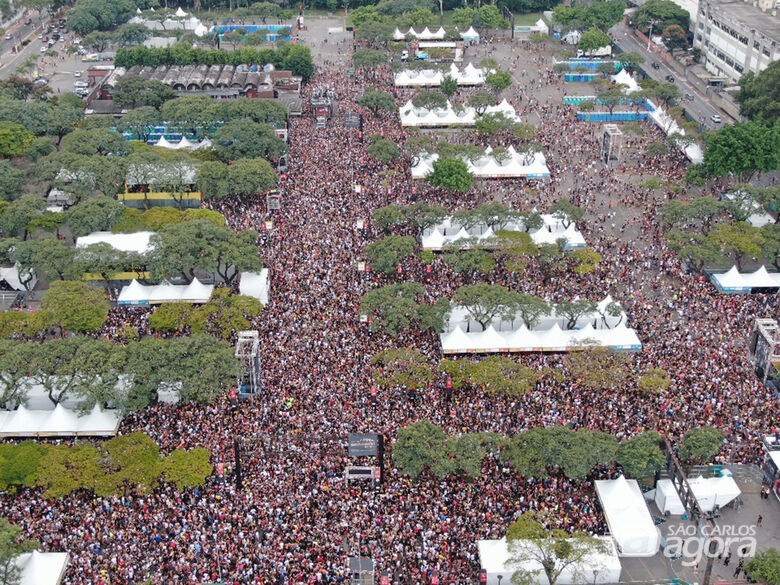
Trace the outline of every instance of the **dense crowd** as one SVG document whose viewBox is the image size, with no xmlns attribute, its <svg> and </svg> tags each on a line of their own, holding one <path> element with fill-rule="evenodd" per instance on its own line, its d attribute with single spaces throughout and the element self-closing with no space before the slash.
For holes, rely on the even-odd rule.
<svg viewBox="0 0 780 585">
<path fill-rule="evenodd" d="M 493 431 L 511 436 L 529 427 L 560 424 L 605 431 L 624 438 L 654 428 L 678 443 L 684 431 L 706 423 L 724 429 L 728 440 L 718 460 L 757 463 L 761 433 L 778 426 L 777 401 L 753 375 L 745 345 L 753 318 L 776 315 L 777 299 L 766 296 L 724 296 L 683 270 L 677 257 L 665 247 L 657 216 L 668 194 L 637 187 L 637 177 L 680 178 L 686 167 L 680 154 L 650 159 L 641 155 L 642 146 L 659 137 L 655 128 L 643 124 L 644 136 L 632 139 L 620 168 L 607 170 L 597 163 L 599 138 L 564 106 L 539 102 L 531 91 L 523 95 L 521 114 L 535 125 L 553 175 L 549 183 L 485 182 L 463 196 L 411 182 L 408 158 L 388 169 L 365 153 L 368 140 L 336 118 L 328 128 L 316 129 L 310 110 L 291 122 L 290 167 L 282 182 L 282 210 L 267 212 L 264 200 L 213 202 L 234 229 L 260 230 L 260 253 L 272 273 L 272 299 L 255 323 L 261 337 L 265 392 L 233 409 L 226 398 L 213 405 L 160 405 L 126 417 L 121 431 L 145 430 L 167 451 L 204 445 L 227 470 L 200 489 L 177 492 L 167 485 L 150 494 L 128 493 L 118 498 L 97 498 L 85 492 L 53 502 L 32 491 L 0 498 L 2 513 L 49 549 L 72 552 L 66 584 L 199 583 L 338 583 L 346 580 L 347 555 L 369 556 L 398 583 L 424 583 L 431 570 L 438 570 L 442 584 L 473 584 L 479 569 L 476 540 L 503 537 L 509 524 L 527 509 L 540 510 L 550 526 L 601 534 L 607 530 L 591 480 L 617 476 L 617 468 L 597 468 L 587 481 L 573 482 L 558 474 L 545 478 L 520 477 L 493 452 L 483 463 L 483 474 L 477 478 L 423 476 L 414 482 L 389 465 L 384 485 L 376 492 L 370 484 L 344 482 L 346 439 L 350 432 L 380 432 L 392 443 L 399 428 L 427 417 L 450 433 Z M 631 358 L 637 373 L 652 367 L 666 368 L 674 382 L 666 393 L 650 397 L 628 387 L 597 398 L 577 380 L 545 380 L 537 389 L 521 397 L 505 398 L 466 387 L 447 397 L 441 376 L 428 389 L 382 388 L 372 397 L 370 357 L 383 348 L 412 346 L 424 351 L 434 366 L 441 357 L 437 335 L 407 331 L 395 339 L 372 331 L 358 318 L 361 295 L 396 278 L 358 272 L 364 246 L 380 237 L 369 221 L 375 210 L 391 202 L 406 204 L 422 200 L 456 209 L 497 199 L 518 209 L 546 211 L 562 195 L 589 210 L 580 228 L 589 244 L 605 258 L 595 273 L 553 272 L 533 261 L 522 274 L 500 270 L 482 279 L 553 300 L 583 298 L 598 301 L 609 293 L 624 306 L 645 347 Z M 367 85 L 390 86 L 390 69 L 348 78 L 343 70 L 320 71 L 303 94 L 322 84 L 337 89 L 341 111 L 362 111 L 365 137 L 379 133 L 401 144 L 407 136 L 394 113 L 370 114 L 355 103 Z M 403 280 L 423 282 L 432 301 L 472 281 L 437 257 L 430 272 L 417 257 L 403 264 Z M 116 309 L 100 335 L 122 340 L 128 326 L 149 335 L 148 310 Z M 515 359 L 535 368 L 564 368 L 562 355 L 519 355 Z M 242 454 L 244 488 L 237 492 L 231 475 L 236 437 Z M 554 76 L 524 76 L 530 85 L 557 84 Z"/>
</svg>

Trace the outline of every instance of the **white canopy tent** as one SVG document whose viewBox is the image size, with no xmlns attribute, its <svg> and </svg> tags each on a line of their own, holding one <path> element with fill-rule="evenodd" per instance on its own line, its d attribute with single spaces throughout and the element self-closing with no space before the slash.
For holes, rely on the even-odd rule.
<svg viewBox="0 0 780 585">
<path fill-rule="evenodd" d="M 21 554 L 15 558 L 15 565 L 21 570 L 19 585 L 58 585 L 62 582 L 67 566 L 69 558 L 68 553 L 48 552 L 35 551 Z"/>
<path fill-rule="evenodd" d="M 435 31 L 431 31 L 427 26 L 419 34 L 412 26 L 406 33 L 402 33 L 397 27 L 394 31 L 393 36 L 394 40 L 398 41 L 406 39 L 407 35 L 421 40 L 441 40 L 445 38 L 446 32 L 444 28 L 442 27 Z"/>
<path fill-rule="evenodd" d="M 711 274 L 711 280 L 720 291 L 726 293 L 746 293 L 750 292 L 755 288 L 767 288 L 769 289 L 780 288 L 780 273 L 771 273 L 767 271 L 765 265 L 753 272 L 743 273 L 739 272 L 736 266 L 734 266 L 725 273 Z"/>
<path fill-rule="evenodd" d="M 660 512 L 664 514 L 679 515 L 685 514 L 685 509 L 672 480 L 668 479 L 662 479 L 657 482 L 655 492 L 654 500 Z"/>
<path fill-rule="evenodd" d="M 710 512 L 716 508 L 723 507 L 742 494 L 740 489 L 731 475 L 723 475 L 725 476 L 706 478 L 701 476 L 693 478 L 689 478 L 688 482 L 703 512 Z"/>
<path fill-rule="evenodd" d="M 141 254 L 147 253 L 151 248 L 150 239 L 154 232 L 148 231 L 123 234 L 115 234 L 111 232 L 95 232 L 86 236 L 76 238 L 76 248 L 84 248 L 90 245 L 98 243 L 107 243 L 118 250 L 126 252 L 135 252 Z"/>
<path fill-rule="evenodd" d="M 117 299 L 118 305 L 141 305 L 158 304 L 168 302 L 182 302 L 200 304 L 209 302 L 215 286 L 203 284 L 196 278 L 188 285 L 175 285 L 165 281 L 157 285 L 143 285 L 133 278 L 130 284 L 123 287 Z"/>
<path fill-rule="evenodd" d="M 426 250 L 439 251 L 454 244 L 459 240 L 467 239 L 473 242 L 468 244 L 457 244 L 464 249 L 469 249 L 473 247 L 488 246 L 496 234 L 492 228 L 484 224 L 479 224 L 465 228 L 455 221 L 449 216 L 440 223 L 426 229 L 422 232 L 421 239 L 422 248 Z M 587 246 L 584 237 L 574 223 L 565 228 L 563 223 L 550 214 L 542 214 L 543 226 L 537 230 L 529 231 L 532 241 L 538 245 L 547 244 L 554 244 L 561 239 L 566 239 L 565 247 L 568 249 Z M 527 231 L 525 226 L 520 222 L 511 222 L 501 227 L 503 231 Z"/>
<path fill-rule="evenodd" d="M 595 485 L 611 534 L 617 544 L 619 555 L 627 557 L 648 557 L 653 556 L 659 551 L 661 536 L 649 512 L 644 498 L 636 480 L 627 480 L 621 475 L 617 480 L 595 480 Z"/>
<path fill-rule="evenodd" d="M 267 268 L 263 268 L 259 273 L 253 272 L 244 272 L 240 274 L 239 294 L 243 295 L 253 297 L 261 301 L 264 306 L 268 304 L 270 296 L 270 273 Z"/>
<path fill-rule="evenodd" d="M 73 411 L 60 404 L 52 410 L 33 410 L 21 405 L 14 411 L 1 411 L 5 414 L 0 420 L 0 437 L 62 437 L 85 436 L 113 436 L 117 434 L 121 418 L 116 410 L 102 410 L 96 405 L 91 412 L 84 416 L 79 416 Z"/>
<path fill-rule="evenodd" d="M 461 33 L 461 37 L 465 40 L 474 41 L 479 41 L 480 37 L 479 33 L 471 26 L 466 32 Z"/>
<path fill-rule="evenodd" d="M 425 108 L 417 108 L 409 100 L 399 111 L 402 127 L 433 127 L 456 126 L 474 126 L 478 115 L 474 107 L 465 106 L 456 111 L 448 100 L 447 107 L 429 110 Z M 514 108 L 505 99 L 497 105 L 489 106 L 485 109 L 485 114 L 493 114 L 502 113 L 511 120 L 518 123 L 521 121 Z"/>
<path fill-rule="evenodd" d="M 27 286 L 32 290 L 37 282 L 37 276 L 32 268 L 23 271 L 23 275 L 20 274 L 20 266 L 18 263 L 13 266 L 7 267 L 0 266 L 0 282 L 6 282 L 9 287 L 17 291 L 23 291 L 27 290 L 22 282 L 23 278 L 27 282 Z"/>
<path fill-rule="evenodd" d="M 573 563 L 563 570 L 557 581 L 558 585 L 570 585 L 581 583 L 602 584 L 620 582 L 621 564 L 614 543 L 610 537 L 597 537 L 605 544 L 606 552 L 593 552 L 585 556 L 580 563 Z M 501 585 L 497 576 L 502 575 L 502 581 L 505 585 L 510 583 L 513 575 L 519 568 L 526 571 L 535 572 L 535 583 L 539 585 L 550 585 L 540 563 L 530 560 L 516 566 L 511 560 L 512 556 L 506 538 L 498 540 L 481 540 L 477 541 L 480 559 L 480 565 L 487 573 L 487 585 Z M 515 543 L 515 547 L 523 545 L 522 541 Z"/>
<path fill-rule="evenodd" d="M 470 172 L 477 178 L 519 178 L 523 177 L 536 179 L 549 178 L 550 174 L 549 169 L 546 164 L 546 158 L 542 152 L 535 152 L 529 155 L 519 153 L 510 145 L 506 150 L 507 158 L 498 161 L 492 154 L 494 150 L 489 146 L 485 151 L 485 155 L 474 161 L 464 159 Z M 422 153 L 417 159 L 416 164 L 411 167 L 412 179 L 423 179 L 433 171 L 433 163 L 440 158 L 438 154 Z"/>
<path fill-rule="evenodd" d="M 415 70 L 404 70 L 395 75 L 394 81 L 395 87 L 433 87 L 440 86 L 445 76 L 448 76 L 456 81 L 459 86 L 470 86 L 483 85 L 485 82 L 485 70 L 474 67 L 470 62 L 460 70 L 453 62 L 447 72 L 435 69 Z"/>
</svg>

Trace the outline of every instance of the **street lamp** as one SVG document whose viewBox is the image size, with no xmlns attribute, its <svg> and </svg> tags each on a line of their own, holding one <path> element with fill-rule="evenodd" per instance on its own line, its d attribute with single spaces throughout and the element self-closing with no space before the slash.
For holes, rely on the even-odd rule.
<svg viewBox="0 0 780 585">
<path fill-rule="evenodd" d="M 660 21 L 653 19 L 650 21 L 650 25 L 648 35 L 648 39 L 647 50 L 650 51 L 651 38 L 652 32 L 652 27 L 658 22 Z"/>
</svg>

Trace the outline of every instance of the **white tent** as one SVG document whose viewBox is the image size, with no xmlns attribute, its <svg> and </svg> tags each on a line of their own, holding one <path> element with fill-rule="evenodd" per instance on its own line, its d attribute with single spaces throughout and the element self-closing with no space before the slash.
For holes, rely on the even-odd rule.
<svg viewBox="0 0 780 585">
<path fill-rule="evenodd" d="M 141 254 L 147 253 L 151 248 L 150 239 L 154 232 L 148 231 L 123 234 L 116 234 L 109 232 L 95 232 L 91 234 L 77 238 L 76 243 L 76 248 L 84 248 L 90 245 L 98 243 L 107 243 L 118 250 L 126 252 L 135 252 Z"/>
<path fill-rule="evenodd" d="M 393 33 L 393 36 L 394 40 L 399 41 L 404 40 L 406 35 L 400 32 L 400 30 L 396 27 Z"/>
<path fill-rule="evenodd" d="M 59 585 L 64 577 L 69 557 L 68 553 L 46 552 L 42 552 L 36 550 L 29 553 L 24 553 L 15 558 L 16 566 L 21 569 L 19 585 Z"/>
<path fill-rule="evenodd" d="M 621 575 L 621 564 L 613 540 L 607 537 L 599 537 L 605 546 L 606 552 L 593 552 L 584 557 L 580 563 L 574 563 L 564 569 L 556 582 L 560 585 L 570 585 L 578 583 L 600 584 L 609 583 L 618 583 Z M 511 560 L 511 555 L 506 538 L 498 540 L 481 540 L 477 541 L 480 559 L 480 565 L 487 573 L 487 585 L 500 585 L 498 576 L 503 575 L 501 583 L 507 585 L 511 582 L 512 576 L 518 568 L 535 573 L 535 583 L 539 585 L 548 585 L 549 583 L 539 563 L 529 559 L 518 566 L 513 564 Z M 520 541 L 515 543 L 515 547 L 531 546 Z"/>
<path fill-rule="evenodd" d="M 130 284 L 123 287 L 117 299 L 118 305 L 144 305 L 170 302 L 205 303 L 209 301 L 215 285 L 205 285 L 196 278 L 188 285 L 175 285 L 163 280 L 162 284 L 146 286 L 133 279 Z"/>
<path fill-rule="evenodd" d="M 685 509 L 671 479 L 662 479 L 657 482 L 655 492 L 654 500 L 660 512 L 664 514 L 679 515 L 685 514 Z"/>
<path fill-rule="evenodd" d="M 180 18 L 187 16 L 187 13 L 180 7 L 178 7 L 176 12 L 175 15 L 176 16 Z"/>
<path fill-rule="evenodd" d="M 741 491 L 731 475 L 718 477 L 706 478 L 701 476 L 694 478 L 690 478 L 688 482 L 703 512 L 709 512 L 717 507 L 719 508 L 726 505 L 736 498 L 740 496 Z"/>
<path fill-rule="evenodd" d="M 617 85 L 621 84 L 625 86 L 624 93 L 630 94 L 642 90 L 635 78 L 624 69 L 622 69 L 616 74 L 610 77 Z"/>
<path fill-rule="evenodd" d="M 19 272 L 20 266 L 18 263 L 13 266 L 9 267 L 0 266 L 0 282 L 4 281 L 13 289 L 19 291 L 23 291 L 27 290 L 22 282 L 22 279 Z M 26 281 L 30 276 L 31 278 L 27 284 L 30 289 L 34 288 L 34 287 L 37 282 L 37 276 L 32 268 L 26 270 L 24 276 Z"/>
<path fill-rule="evenodd" d="M 251 296 L 260 300 L 263 305 L 267 305 L 270 297 L 270 273 L 267 268 L 263 268 L 259 273 L 251 272 L 245 272 L 241 273 L 240 278 L 239 291 L 241 295 Z"/>
<path fill-rule="evenodd" d="M 654 104 L 651 100 L 647 100 L 650 119 L 655 122 L 658 127 L 668 136 L 675 134 L 685 135 L 685 130 L 681 128 L 673 118 L 662 109 Z M 682 148 L 683 152 L 690 161 L 695 164 L 701 164 L 704 160 L 702 148 L 695 142 Z"/>
<path fill-rule="evenodd" d="M 660 533 L 649 512 L 646 503 L 636 480 L 627 480 L 621 475 L 617 480 L 596 480 L 594 483 L 612 536 L 616 542 L 620 556 L 631 557 L 647 557 L 654 556 L 660 549 Z"/>
<path fill-rule="evenodd" d="M 446 74 L 438 69 L 427 69 L 425 70 L 405 70 L 396 74 L 394 80 L 395 87 L 435 87 L 440 86 Z M 450 67 L 446 75 L 455 80 L 459 86 L 470 86 L 483 85 L 485 82 L 485 70 L 474 67 L 470 62 L 463 69 L 459 69 L 453 62 Z"/>
<path fill-rule="evenodd" d="M 102 410 L 96 405 L 88 415 L 80 417 L 71 409 L 59 404 L 52 410 L 33 410 L 21 405 L 16 411 L 1 411 L 6 414 L 0 419 L 0 437 L 48 437 L 97 436 L 113 436 L 117 434 L 121 418 L 116 410 Z"/>
<path fill-rule="evenodd" d="M 399 111 L 402 127 L 435 127 L 458 126 L 471 126 L 475 125 L 477 114 L 476 110 L 469 105 L 456 110 L 452 106 L 448 100 L 446 107 L 431 110 L 415 107 L 409 100 Z M 507 101 L 503 100 L 500 104 L 485 108 L 485 114 L 496 113 L 503 113 L 506 117 L 515 122 L 520 123 L 521 121 L 515 110 Z"/>
<path fill-rule="evenodd" d="M 465 32 L 461 33 L 461 37 L 465 40 L 479 40 L 480 36 L 478 32 L 472 26 Z"/>
<path fill-rule="evenodd" d="M 767 288 L 769 289 L 780 288 L 780 273 L 771 273 L 767 271 L 765 266 L 762 266 L 754 272 L 740 273 L 735 265 L 725 273 L 711 274 L 711 280 L 721 292 L 730 293 L 749 292 L 755 288 Z"/>
<path fill-rule="evenodd" d="M 493 156 L 491 147 L 486 148 L 484 155 L 475 161 L 464 159 L 471 173 L 477 178 L 518 178 L 522 177 L 538 179 L 550 177 L 549 169 L 546 164 L 546 159 L 543 153 L 535 151 L 530 158 L 523 154 L 519 153 L 510 145 L 506 150 L 507 158 L 499 160 Z M 422 179 L 433 171 L 433 162 L 439 158 L 438 154 L 422 153 L 417 159 L 416 163 L 410 170 L 413 179 Z"/>
<path fill-rule="evenodd" d="M 171 149 L 176 149 L 178 143 L 174 143 L 167 140 L 163 134 L 154 145 L 159 147 Z"/>
<path fill-rule="evenodd" d="M 451 217 L 447 217 L 440 223 L 425 229 L 421 235 L 421 244 L 423 249 L 428 250 L 439 251 L 454 244 L 458 239 L 467 238 L 472 242 L 462 246 L 465 250 L 474 247 L 490 247 L 492 239 L 495 235 L 492 229 L 484 224 L 478 224 L 471 226 L 466 230 L 454 221 Z M 529 232 L 532 240 L 538 245 L 545 244 L 555 244 L 559 239 L 563 238 L 567 240 L 565 245 L 567 249 L 587 246 L 584 237 L 575 224 L 571 224 L 565 229 L 562 223 L 550 214 L 542 214 L 543 225 L 537 230 Z M 526 231 L 525 226 L 520 223 L 512 222 L 500 227 L 506 231 Z"/>
</svg>

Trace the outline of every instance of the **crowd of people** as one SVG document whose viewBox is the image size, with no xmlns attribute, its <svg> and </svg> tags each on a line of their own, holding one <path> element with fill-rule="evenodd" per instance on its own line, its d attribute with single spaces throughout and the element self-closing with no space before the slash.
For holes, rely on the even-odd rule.
<svg viewBox="0 0 780 585">
<path fill-rule="evenodd" d="M 69 585 L 159 583 L 304 584 L 346 582 L 348 556 L 371 556 L 379 571 L 390 571 L 394 583 L 427 583 L 434 569 L 447 585 L 474 583 L 479 571 L 477 540 L 504 537 L 510 523 L 526 510 L 539 510 L 550 526 L 596 534 L 608 531 L 591 481 L 618 475 L 618 467 L 596 468 L 587 481 L 573 482 L 554 470 L 547 478 L 521 477 L 494 453 L 485 458 L 481 477 L 407 478 L 388 462 L 384 485 L 344 481 L 349 432 L 382 432 L 391 447 L 399 428 L 426 418 L 451 433 L 491 431 L 510 436 L 530 427 L 560 425 L 605 431 L 625 439 L 649 429 L 661 431 L 676 445 L 686 431 L 705 424 L 724 429 L 727 438 L 719 462 L 758 463 L 761 434 L 779 426 L 777 399 L 757 381 L 745 344 L 754 318 L 777 315 L 775 296 L 725 296 L 683 269 L 677 257 L 665 246 L 658 210 L 670 193 L 637 187 L 638 177 L 680 178 L 686 170 L 682 155 L 648 158 L 641 151 L 659 132 L 646 124 L 617 169 L 598 164 L 599 137 L 567 108 L 524 92 L 522 116 L 533 117 L 552 174 L 550 182 L 487 181 L 460 195 L 410 180 L 408 156 L 388 167 L 367 155 L 368 136 L 379 133 L 400 144 L 406 137 L 395 112 L 373 115 L 356 104 L 368 85 L 391 87 L 390 69 L 348 77 L 344 68 L 320 70 L 304 91 L 304 100 L 319 84 L 336 88 L 341 110 L 363 114 L 363 135 L 334 118 L 326 128 L 317 128 L 310 111 L 291 121 L 289 169 L 282 181 L 282 210 L 267 211 L 264 198 L 213 202 L 232 228 L 260 230 L 259 252 L 272 273 L 271 301 L 254 323 L 262 340 L 263 392 L 235 407 L 225 398 L 212 405 L 158 405 L 125 418 L 120 432 L 148 432 L 164 451 L 202 446 L 212 451 L 213 464 L 226 466 L 203 487 L 180 492 L 166 484 L 152 493 L 103 498 L 81 492 L 60 500 L 45 499 L 39 490 L 0 496 L 1 513 L 49 550 L 66 550 L 72 554 L 64 582 Z M 424 283 L 431 302 L 470 282 L 487 281 L 557 301 L 577 297 L 600 301 L 608 292 L 624 307 L 645 348 L 630 358 L 637 373 L 656 366 L 667 370 L 674 383 L 665 393 L 647 396 L 631 386 L 597 397 L 577 379 L 545 379 L 535 390 L 519 397 L 495 396 L 467 386 L 447 397 L 442 374 L 426 389 L 382 388 L 373 396 L 371 356 L 389 347 L 414 347 L 424 352 L 435 366 L 442 357 L 437 335 L 407 330 L 396 339 L 370 330 L 359 314 L 359 299 L 371 288 L 398 281 L 397 277 L 357 271 L 366 245 L 382 236 L 370 225 L 373 212 L 386 204 L 425 201 L 457 210 L 496 199 L 519 209 L 545 211 L 563 195 L 589 211 L 579 228 L 604 259 L 593 274 L 553 273 L 533 260 L 522 274 L 503 270 L 477 277 L 458 274 L 439 256 L 430 272 L 418 257 L 403 263 L 402 280 Z M 117 309 L 100 335 L 121 339 L 129 325 L 141 335 L 150 334 L 147 310 Z M 531 354 L 514 357 L 528 366 L 566 371 L 561 355 Z M 244 476 L 241 490 L 234 483 L 236 439 Z M 529 77 L 529 84 L 556 84 L 552 76 Z"/>
</svg>

